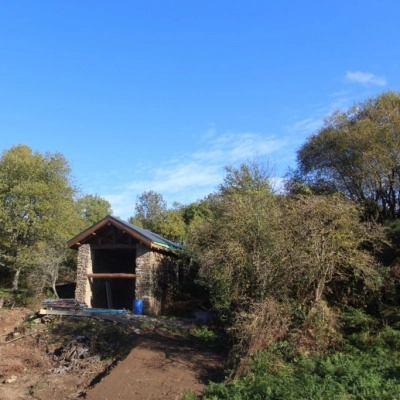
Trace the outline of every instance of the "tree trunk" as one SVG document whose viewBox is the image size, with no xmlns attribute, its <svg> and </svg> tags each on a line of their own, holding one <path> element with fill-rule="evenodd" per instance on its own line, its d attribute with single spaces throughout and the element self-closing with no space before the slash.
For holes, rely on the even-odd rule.
<svg viewBox="0 0 400 400">
<path fill-rule="evenodd" d="M 18 267 L 18 268 L 15 273 L 14 276 L 12 283 L 12 292 L 14 293 L 18 292 L 18 289 L 19 279 L 21 271 L 21 267 Z"/>
<path fill-rule="evenodd" d="M 59 297 L 58 293 L 56 289 L 56 285 L 54 281 L 52 284 L 52 288 L 53 292 L 57 299 L 59 298 Z"/>
</svg>

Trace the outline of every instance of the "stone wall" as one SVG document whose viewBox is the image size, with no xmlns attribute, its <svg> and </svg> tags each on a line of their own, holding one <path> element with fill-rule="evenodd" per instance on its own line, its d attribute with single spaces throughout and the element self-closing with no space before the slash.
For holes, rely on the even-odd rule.
<svg viewBox="0 0 400 400">
<path fill-rule="evenodd" d="M 75 295 L 75 299 L 80 303 L 85 303 L 88 307 L 92 307 L 92 291 L 90 281 L 85 275 L 86 274 L 93 273 L 91 248 L 89 244 L 85 244 L 80 247 L 78 251 L 77 264 L 77 278 Z"/>
<path fill-rule="evenodd" d="M 142 243 L 137 245 L 136 254 L 136 275 L 138 275 L 136 279 L 135 292 L 135 298 L 143 301 L 143 310 L 145 314 L 152 313 L 157 314 L 154 309 L 153 298 L 152 294 L 153 280 L 153 276 L 151 268 L 149 268 L 153 262 L 153 252 L 146 246 Z"/>
<path fill-rule="evenodd" d="M 150 314 L 161 315 L 163 302 L 167 301 L 172 295 L 174 287 L 178 282 L 176 263 L 175 257 L 159 252 L 153 251 L 148 247 L 142 243 L 138 243 L 136 253 L 136 262 L 135 273 L 139 276 L 136 278 L 134 298 L 142 300 L 144 314 Z M 75 297 L 78 302 L 84 303 L 89 307 L 93 307 L 92 279 L 88 279 L 85 274 L 93 273 L 93 264 L 91 248 L 89 244 L 85 244 L 80 247 L 78 251 L 77 270 L 77 277 Z"/>
<path fill-rule="evenodd" d="M 150 250 L 147 246 L 141 244 L 137 246 L 136 261 L 136 274 L 139 275 L 136 279 L 136 283 L 135 298 L 143 300 L 143 309 L 145 314 L 150 314 L 161 315 L 163 302 L 166 301 L 171 294 L 174 286 L 178 282 L 176 270 L 176 261 L 174 257 L 167 255 L 163 253 Z"/>
</svg>

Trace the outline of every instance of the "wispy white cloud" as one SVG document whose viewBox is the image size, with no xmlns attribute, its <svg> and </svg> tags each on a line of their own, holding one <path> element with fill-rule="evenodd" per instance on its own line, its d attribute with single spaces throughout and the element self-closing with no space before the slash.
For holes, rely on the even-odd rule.
<svg viewBox="0 0 400 400">
<path fill-rule="evenodd" d="M 272 156 L 283 148 L 285 144 L 285 140 L 280 140 L 275 137 L 252 133 L 236 133 L 230 132 L 220 135 L 213 133 L 206 142 L 204 136 L 199 150 L 164 163 L 148 170 L 146 174 L 125 184 L 118 188 L 114 188 L 111 193 L 103 195 L 112 205 L 114 213 L 122 218 L 128 218 L 134 214 L 134 208 L 137 196 L 146 191 L 153 190 L 163 195 L 170 206 L 174 200 L 186 204 L 200 199 L 213 192 L 222 181 L 224 172 L 223 167 L 230 164 L 235 164 L 256 157 Z"/>
<path fill-rule="evenodd" d="M 228 163 L 234 163 L 238 161 L 254 157 L 256 155 L 265 156 L 271 154 L 284 146 L 285 142 L 286 141 L 278 139 L 273 136 L 264 136 L 260 134 L 252 133 L 237 133 L 229 132 L 215 138 L 214 140 L 208 142 L 207 146 L 197 152 L 192 154 L 193 159 L 205 162 L 210 162 L 215 164 L 224 165 Z"/>
<path fill-rule="evenodd" d="M 322 119 L 320 118 L 308 118 L 301 120 L 294 123 L 290 126 L 288 127 L 290 131 L 301 133 L 306 133 L 310 134 L 316 131 L 321 125 Z"/>
<path fill-rule="evenodd" d="M 366 72 L 357 71 L 355 72 L 348 71 L 345 76 L 346 81 L 353 83 L 358 83 L 364 85 L 370 85 L 385 86 L 387 82 L 385 78 L 380 76 L 378 76 L 372 73 Z"/>
</svg>

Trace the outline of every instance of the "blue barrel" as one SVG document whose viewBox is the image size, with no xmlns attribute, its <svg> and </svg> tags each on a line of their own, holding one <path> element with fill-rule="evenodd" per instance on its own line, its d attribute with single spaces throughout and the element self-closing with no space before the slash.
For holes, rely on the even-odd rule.
<svg viewBox="0 0 400 400">
<path fill-rule="evenodd" d="M 134 300 L 134 314 L 139 315 L 143 315 L 143 301 L 141 300 Z"/>
</svg>

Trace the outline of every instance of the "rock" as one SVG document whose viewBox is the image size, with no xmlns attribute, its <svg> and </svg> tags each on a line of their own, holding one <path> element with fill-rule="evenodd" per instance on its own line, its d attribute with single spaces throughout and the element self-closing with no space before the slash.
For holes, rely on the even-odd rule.
<svg viewBox="0 0 400 400">
<path fill-rule="evenodd" d="M 13 375 L 11 376 L 9 376 L 11 377 L 7 379 L 2 383 L 12 383 L 16 381 L 17 380 L 17 376 Z"/>
</svg>

